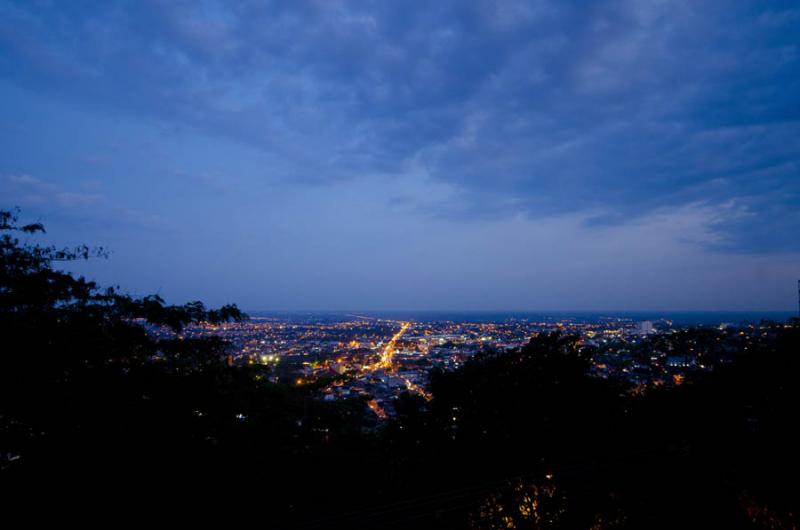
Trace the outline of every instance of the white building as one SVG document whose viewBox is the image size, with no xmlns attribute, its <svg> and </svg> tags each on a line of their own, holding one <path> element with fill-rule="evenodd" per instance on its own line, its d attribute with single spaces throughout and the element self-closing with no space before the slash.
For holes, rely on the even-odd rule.
<svg viewBox="0 0 800 530">
<path fill-rule="evenodd" d="M 652 321 L 643 321 L 638 323 L 638 331 L 640 335 L 647 335 L 651 334 L 655 332 Z"/>
</svg>

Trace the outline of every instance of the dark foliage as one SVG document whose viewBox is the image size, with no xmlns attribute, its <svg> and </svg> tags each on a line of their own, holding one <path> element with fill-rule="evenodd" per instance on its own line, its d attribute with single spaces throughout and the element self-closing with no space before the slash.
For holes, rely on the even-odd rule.
<svg viewBox="0 0 800 530">
<path fill-rule="evenodd" d="M 0 378 L 0 474 L 5 484 L 53 488 L 59 497 L 74 495 L 118 494 L 121 488 L 139 490 L 139 481 L 164 488 L 173 483 L 168 495 L 212 492 L 220 481 L 248 478 L 276 467 L 285 479 L 263 493 L 285 507 L 301 485 L 292 486 L 292 477 L 302 477 L 310 447 L 324 447 L 333 427 L 342 440 L 358 431 L 359 403 L 325 405 L 311 398 L 307 391 L 266 383 L 262 367 L 228 366 L 226 344 L 218 339 L 184 339 L 179 333 L 188 323 L 238 321 L 246 317 L 234 304 L 211 310 L 198 301 L 179 306 L 167 305 L 159 296 L 131 297 L 113 288 L 101 289 L 93 282 L 55 269 L 56 263 L 104 256 L 102 249 L 59 249 L 20 240 L 45 231 L 41 224 L 19 225 L 16 212 L 1 211 L 0 216 L 0 332 L 3 362 Z M 158 339 L 146 332 L 145 326 L 162 326 L 175 332 L 170 339 Z M 314 456 L 330 459 L 322 450 Z"/>
<path fill-rule="evenodd" d="M 262 367 L 228 366 L 224 343 L 218 340 L 156 339 L 145 332 L 144 324 L 164 326 L 178 332 L 190 322 L 239 320 L 245 317 L 234 305 L 208 311 L 200 302 L 171 307 L 157 296 L 135 298 L 54 269 L 56 262 L 102 256 L 103 250 L 44 247 L 19 241 L 44 231 L 41 224 L 18 225 L 15 212 L 0 212 L 0 338 L 3 358 L 0 385 L 0 479 L 22 491 L 48 484 L 62 497 L 104 499 L 132 493 L 139 511 L 153 507 L 155 498 L 180 507 L 190 495 L 192 511 L 253 512 L 271 527 L 332 528 L 797 528 L 799 462 L 795 429 L 800 322 L 768 325 L 772 331 L 729 364 L 690 384 L 634 396 L 622 384 L 587 377 L 588 357 L 575 337 L 556 334 L 536 336 L 526 347 L 511 353 L 481 353 L 456 372 L 431 374 L 432 403 L 407 394 L 398 401 L 396 419 L 377 431 L 363 430 L 363 402 L 325 403 L 313 398 L 313 387 L 294 388 L 266 383 Z M 671 344 L 698 346 L 717 356 L 715 340 L 706 330 L 690 330 Z"/>
</svg>

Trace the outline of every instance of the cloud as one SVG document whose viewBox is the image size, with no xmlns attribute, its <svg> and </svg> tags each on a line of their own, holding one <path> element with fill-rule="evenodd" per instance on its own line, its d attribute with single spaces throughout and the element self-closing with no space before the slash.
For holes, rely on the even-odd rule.
<svg viewBox="0 0 800 530">
<path fill-rule="evenodd" d="M 157 216 L 147 214 L 116 204 L 100 193 L 89 193 L 67 189 L 60 185 L 31 176 L 24 175 L 0 175 L 0 194 L 4 199 L 4 207 L 18 206 L 25 211 L 30 210 L 47 214 L 50 219 L 66 220 L 71 223 L 88 224 L 96 226 L 124 226 L 150 229 L 157 228 L 162 230 L 166 228 L 163 221 Z"/>
<path fill-rule="evenodd" d="M 6 199 L 14 202 L 23 207 L 37 207 L 48 206 L 66 210 L 79 210 L 94 207 L 105 203 L 105 199 L 100 195 L 69 191 L 59 186 L 28 175 L 6 175 L 0 177 L 0 189 Z"/>
<path fill-rule="evenodd" d="M 105 2 L 91 6 L 0 1 L 0 73 L 12 82 L 61 98 L 113 112 L 148 116 L 167 124 L 233 140 L 261 150 L 276 160 L 272 173 L 298 185 L 335 183 L 357 178 L 393 179 L 416 170 L 452 192 L 440 201 L 422 201 L 434 215 L 479 219 L 523 214 L 533 219 L 568 213 L 584 215 L 591 226 L 632 221 L 658 210 L 678 211 L 696 204 L 734 204 L 749 215 L 718 222 L 726 243 L 708 242 L 717 250 L 767 252 L 800 250 L 800 217 L 800 40 L 796 28 L 800 13 L 792 2 L 666 2 L 661 0 L 580 2 L 452 2 L 407 2 Z"/>
</svg>

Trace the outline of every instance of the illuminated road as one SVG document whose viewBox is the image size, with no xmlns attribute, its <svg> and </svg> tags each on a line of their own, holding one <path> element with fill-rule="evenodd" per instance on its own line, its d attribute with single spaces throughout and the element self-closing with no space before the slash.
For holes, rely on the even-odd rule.
<svg viewBox="0 0 800 530">
<path fill-rule="evenodd" d="M 379 419 L 384 420 L 388 417 L 386 413 L 383 408 L 379 405 L 375 399 L 372 399 L 367 402 L 368 407 L 373 411 Z"/>
<path fill-rule="evenodd" d="M 396 343 L 410 327 L 410 322 L 403 322 L 401 328 L 389 341 L 381 353 L 380 360 L 377 364 L 377 368 L 392 369 L 392 361 L 394 356 Z"/>
<path fill-rule="evenodd" d="M 383 368 L 387 370 L 392 370 L 393 366 L 392 362 L 394 356 L 396 343 L 410 327 L 410 323 L 403 322 L 400 330 L 392 338 L 383 350 L 381 354 L 381 360 L 375 365 L 379 368 Z M 405 384 L 407 389 L 418 394 L 428 401 L 432 399 L 431 395 L 418 385 L 414 384 L 411 380 L 404 376 L 398 374 Z"/>
<path fill-rule="evenodd" d="M 382 350 L 380 356 L 380 360 L 372 365 L 368 365 L 363 367 L 364 372 L 370 372 L 378 369 L 393 370 L 393 360 L 396 349 L 396 343 L 406 332 L 412 325 L 408 322 L 402 322 L 401 329 L 395 334 L 392 337 Z M 432 400 L 432 396 L 422 388 L 414 383 L 404 376 L 400 375 L 406 386 L 409 390 L 418 394 L 428 401 Z M 385 412 L 375 400 L 371 400 L 368 404 L 369 408 L 381 419 L 385 419 L 387 417 Z"/>
<path fill-rule="evenodd" d="M 411 381 L 407 377 L 401 376 L 405 383 L 408 390 L 412 391 L 418 394 L 423 397 L 427 401 L 431 401 L 433 397 L 430 393 L 426 391 L 420 386 L 415 384 Z"/>
<path fill-rule="evenodd" d="M 362 372 L 371 372 L 379 369 L 392 370 L 392 363 L 395 351 L 395 347 L 397 342 L 410 327 L 410 322 L 402 322 L 401 328 L 388 342 L 381 351 L 378 361 L 370 365 L 366 365 L 362 367 Z"/>
<path fill-rule="evenodd" d="M 401 322 L 401 327 L 382 348 L 380 352 L 378 361 L 372 364 L 362 366 L 360 375 L 363 376 L 371 372 L 382 369 L 388 372 L 392 372 L 404 382 L 407 389 L 421 396 L 429 402 L 432 398 L 431 394 L 427 392 L 421 387 L 413 383 L 409 378 L 397 373 L 394 364 L 394 359 L 397 343 L 402 337 L 411 327 L 411 322 Z M 379 419 L 384 420 L 388 417 L 385 411 L 375 399 L 371 399 L 367 404 L 369 408 Z"/>
</svg>

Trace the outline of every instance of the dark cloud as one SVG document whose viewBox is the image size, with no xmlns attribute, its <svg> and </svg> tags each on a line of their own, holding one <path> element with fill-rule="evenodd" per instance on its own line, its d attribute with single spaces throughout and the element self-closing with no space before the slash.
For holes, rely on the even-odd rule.
<svg viewBox="0 0 800 530">
<path fill-rule="evenodd" d="M 535 217 L 564 213 L 583 213 L 595 224 L 621 223 L 652 211 L 703 202 L 731 215 L 716 222 L 730 237 L 724 249 L 753 251 L 800 250 L 800 201 L 800 11 L 793 2 L 660 1 L 540 2 L 452 2 L 434 2 L 143 2 L 0 2 L 0 72 L 5 79 L 44 93 L 121 113 L 149 116 L 165 123 L 231 139 L 269 153 L 277 162 L 273 173 L 300 183 L 325 183 L 369 175 L 384 179 L 415 169 L 456 191 L 446 203 L 434 203 L 436 215 L 477 218 L 519 213 Z"/>
</svg>

